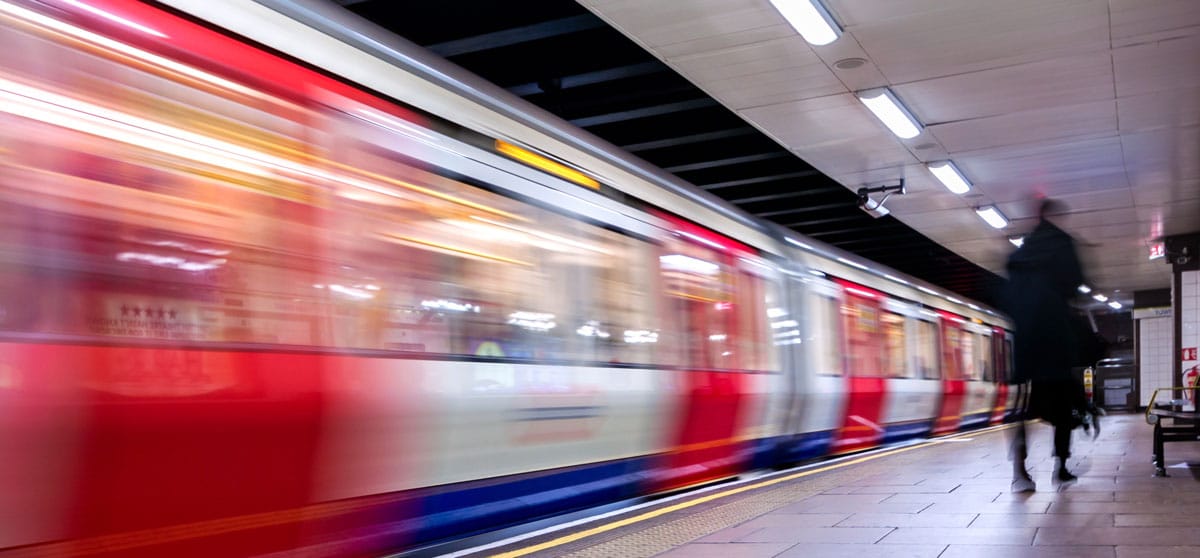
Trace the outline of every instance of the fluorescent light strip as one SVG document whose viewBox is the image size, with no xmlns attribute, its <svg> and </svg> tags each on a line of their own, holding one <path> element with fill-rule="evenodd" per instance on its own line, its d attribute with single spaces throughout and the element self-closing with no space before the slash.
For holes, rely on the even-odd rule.
<svg viewBox="0 0 1200 558">
<path fill-rule="evenodd" d="M 1114 309 L 1120 309 L 1124 306 L 1119 302 L 1114 300 L 1115 301 L 1112 301 L 1108 302 L 1108 306 Z"/>
<path fill-rule="evenodd" d="M 796 31 L 809 43 L 816 46 L 826 45 L 838 39 L 841 33 L 840 28 L 819 0 L 771 0 L 772 4 Z"/>
<path fill-rule="evenodd" d="M 976 213 L 987 223 L 994 228 L 999 229 L 1005 228 L 1009 223 L 1008 219 L 993 205 L 980 207 L 975 209 Z"/>
<path fill-rule="evenodd" d="M 971 185 L 957 168 L 951 161 L 941 161 L 927 164 L 927 167 L 934 176 L 950 191 L 955 194 L 965 194 L 971 189 Z"/>
<path fill-rule="evenodd" d="M 1079 292 L 1085 294 L 1090 293 L 1092 290 L 1089 286 L 1085 285 L 1081 285 L 1077 288 Z"/>
<path fill-rule="evenodd" d="M 903 139 L 910 139 L 920 134 L 922 130 L 921 125 L 899 101 L 887 87 L 857 92 L 857 96 L 862 103 L 897 136 Z"/>
<path fill-rule="evenodd" d="M 1108 297 L 1105 295 L 1098 293 L 1094 294 L 1092 298 L 1097 301 L 1102 303 L 1107 301 Z"/>
<path fill-rule="evenodd" d="M 1011 243 L 1018 248 L 1023 246 L 1024 240 L 1024 236 L 1011 236 L 1006 239 Z"/>
</svg>

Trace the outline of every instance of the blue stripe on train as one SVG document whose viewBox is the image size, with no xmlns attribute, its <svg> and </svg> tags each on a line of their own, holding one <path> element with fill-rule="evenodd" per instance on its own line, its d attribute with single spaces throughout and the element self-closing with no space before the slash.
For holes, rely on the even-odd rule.
<svg viewBox="0 0 1200 558">
<path fill-rule="evenodd" d="M 976 428 L 985 426 L 989 423 L 991 415 L 991 410 L 967 415 L 961 418 L 960 429 L 965 429 Z"/>
<path fill-rule="evenodd" d="M 778 462 L 787 463 L 793 463 L 828 455 L 834 438 L 834 431 L 823 431 L 798 434 L 783 442 L 781 450 L 779 454 L 781 458 Z"/>
<path fill-rule="evenodd" d="M 933 420 L 920 420 L 915 421 L 886 425 L 882 444 L 889 444 L 920 437 L 927 437 L 932 430 Z"/>
<path fill-rule="evenodd" d="M 542 517 L 608 503 L 636 496 L 646 480 L 651 458 L 642 457 L 594 465 L 582 466 L 556 472 L 523 475 L 515 479 L 509 477 L 489 483 L 467 483 L 447 486 L 444 492 L 428 494 L 421 498 L 419 527 L 414 536 L 418 543 L 465 535 L 530 521 Z"/>
</svg>

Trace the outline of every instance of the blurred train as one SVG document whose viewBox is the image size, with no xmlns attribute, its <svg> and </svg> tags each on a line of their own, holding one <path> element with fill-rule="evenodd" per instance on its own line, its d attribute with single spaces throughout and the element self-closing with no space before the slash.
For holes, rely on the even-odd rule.
<svg viewBox="0 0 1200 558">
<path fill-rule="evenodd" d="M 179 0 L 153 5 L 123 0 L 0 0 L 0 556 L 372 556 L 608 502 L 716 481 L 747 471 L 1003 422 L 1010 415 L 1008 323 L 994 312 L 884 268 L 750 218 L 331 5 L 209 0 Z"/>
</svg>

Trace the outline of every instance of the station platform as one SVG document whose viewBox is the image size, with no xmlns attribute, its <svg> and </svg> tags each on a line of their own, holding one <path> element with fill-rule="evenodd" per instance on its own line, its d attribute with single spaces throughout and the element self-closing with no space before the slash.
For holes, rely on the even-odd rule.
<svg viewBox="0 0 1200 558">
<path fill-rule="evenodd" d="M 1144 558 L 1167 556 L 1200 556 L 1200 531 L 1195 513 L 1200 503 L 1200 468 L 1189 468 L 1188 462 L 1200 464 L 1200 444 L 1172 443 L 1166 449 L 1169 478 L 1153 478 L 1152 430 L 1140 413 L 1104 417 L 1098 439 L 1075 430 L 1069 466 L 1080 480 L 1066 484 L 1053 483 L 1052 429 L 1043 423 L 1031 423 L 1029 468 L 1037 484 L 1036 493 L 1011 492 L 1011 465 L 1007 455 L 1010 425 L 858 455 L 717 486 L 528 536 L 459 552 L 452 556 L 538 557 L 782 558 L 786 557 L 1025 558 Z"/>
</svg>

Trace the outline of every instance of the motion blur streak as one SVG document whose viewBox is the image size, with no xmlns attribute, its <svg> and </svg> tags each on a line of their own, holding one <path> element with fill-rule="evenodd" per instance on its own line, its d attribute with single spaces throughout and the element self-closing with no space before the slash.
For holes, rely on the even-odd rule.
<svg viewBox="0 0 1200 558">
<path fill-rule="evenodd" d="M 570 511 L 895 441 L 1008 420 L 1013 400 L 1002 384 L 1008 365 L 1008 324 L 977 307 L 830 248 L 749 229 L 750 220 L 683 197 L 665 198 L 653 174 L 593 172 L 598 150 L 562 157 L 560 138 L 499 138 L 457 123 L 513 118 L 481 101 L 451 120 L 412 112 L 434 94 L 401 66 L 380 74 L 376 96 L 152 5 L 130 0 L 0 0 L 0 536 L 0 556 L 192 557 L 259 556 L 375 556 Z M 338 75 L 382 61 L 352 50 L 325 71 Z M 335 30 L 289 29 L 301 45 L 329 40 Z M 286 15 L 262 13 L 261 29 L 284 27 Z M 527 165 L 506 155 L 516 143 L 528 147 Z M 546 130 L 514 119 L 498 129 Z M 248 6 L 241 0 L 210 0 L 229 10 Z M 595 182 L 602 176 L 623 176 L 624 183 Z M 654 208 L 645 199 L 676 200 Z"/>
</svg>

